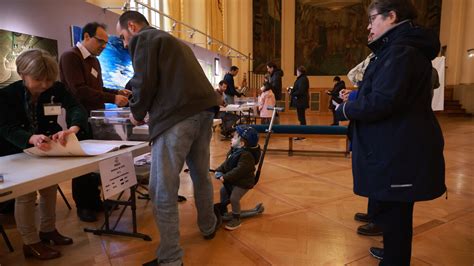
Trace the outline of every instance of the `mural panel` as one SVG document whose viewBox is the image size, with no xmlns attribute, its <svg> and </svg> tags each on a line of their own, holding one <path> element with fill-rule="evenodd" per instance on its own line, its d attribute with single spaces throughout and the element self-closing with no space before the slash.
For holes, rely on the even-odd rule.
<svg viewBox="0 0 474 266">
<path fill-rule="evenodd" d="M 9 31 L 0 29 L 0 88 L 5 87 L 21 78 L 18 74 L 17 75 L 15 61 L 18 55 L 24 51 L 29 49 L 36 48 L 42 49 L 48 51 L 53 56 L 57 58 L 58 56 L 58 46 L 56 40 L 35 36 L 28 34 Z"/>
<path fill-rule="evenodd" d="M 367 47 L 367 8 L 371 1 L 367 0 L 296 0 L 295 29 L 295 66 L 302 65 L 306 66 L 308 75 L 318 75 L 322 76 L 331 75 L 345 75 L 353 67 L 366 58 L 370 51 Z M 414 3 L 418 11 L 417 23 L 434 30 L 439 34 L 441 11 L 441 0 L 415 0 Z"/>
<path fill-rule="evenodd" d="M 281 66 L 281 0 L 253 0 L 253 59 L 254 57 L 253 66 L 253 71 L 257 73 L 266 73 L 266 63 L 270 61 L 274 62 L 279 66 Z"/>
<path fill-rule="evenodd" d="M 338 5 L 342 1 L 336 1 L 296 0 L 295 39 L 295 65 L 302 65 L 306 66 L 308 75 L 341 75 L 345 74 L 354 66 L 361 61 L 369 54 L 369 50 L 366 46 L 367 40 L 367 19 L 366 10 L 363 1 L 348 1 Z"/>
</svg>

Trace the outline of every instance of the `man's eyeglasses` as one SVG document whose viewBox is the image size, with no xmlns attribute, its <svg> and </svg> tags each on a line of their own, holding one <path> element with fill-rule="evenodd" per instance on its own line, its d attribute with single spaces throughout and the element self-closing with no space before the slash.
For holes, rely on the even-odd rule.
<svg viewBox="0 0 474 266">
<path fill-rule="evenodd" d="M 107 45 L 108 43 L 108 42 L 95 36 L 91 37 L 95 39 L 98 41 L 101 46 L 103 45 Z"/>
<path fill-rule="evenodd" d="M 380 15 L 385 14 L 383 13 L 375 13 L 377 14 L 369 15 L 368 19 L 368 23 L 371 25 L 377 16 Z"/>
</svg>

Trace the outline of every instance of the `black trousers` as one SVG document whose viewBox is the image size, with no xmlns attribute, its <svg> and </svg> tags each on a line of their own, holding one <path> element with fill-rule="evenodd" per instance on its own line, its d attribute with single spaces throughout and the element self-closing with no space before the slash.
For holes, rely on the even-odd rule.
<svg viewBox="0 0 474 266">
<path fill-rule="evenodd" d="M 100 192 L 99 188 L 100 182 L 100 175 L 95 173 L 88 173 L 88 174 L 81 176 L 72 179 L 72 190 L 73 198 L 76 204 L 76 208 L 94 210 L 100 210 L 102 207 L 102 202 L 100 196 Z M 92 139 L 93 137 L 92 132 L 92 128 L 90 123 L 88 123 L 88 131 L 78 136 L 79 140 Z"/>
<path fill-rule="evenodd" d="M 369 198 L 368 198 L 367 215 L 371 222 L 375 221 L 374 220 L 374 216 L 377 210 L 377 201 L 373 199 Z"/>
<path fill-rule="evenodd" d="M 413 229 L 413 212 L 414 202 L 397 202 L 377 201 L 377 210 L 375 214 L 375 223 L 381 227 L 383 231 L 384 254 L 382 260 L 379 265 L 388 266 L 410 266 Z"/>
<path fill-rule="evenodd" d="M 339 123 L 339 122 L 336 117 L 335 113 L 335 109 L 332 109 L 333 117 L 333 121 L 332 125 L 338 125 Z"/>
<path fill-rule="evenodd" d="M 298 119 L 300 123 L 300 125 L 306 125 L 306 123 L 305 112 L 306 108 L 297 108 L 297 113 Z"/>
<path fill-rule="evenodd" d="M 95 173 L 90 173 L 85 175 L 72 179 L 72 190 L 73 198 L 76 204 L 76 208 L 81 209 L 86 209 L 98 211 L 102 208 L 102 202 L 100 196 L 100 191 L 98 187 L 100 184 L 100 175 Z"/>
</svg>

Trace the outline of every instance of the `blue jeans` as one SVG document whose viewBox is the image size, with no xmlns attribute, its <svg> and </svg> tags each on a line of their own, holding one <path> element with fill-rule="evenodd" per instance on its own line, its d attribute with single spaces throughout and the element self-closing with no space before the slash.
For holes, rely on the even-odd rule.
<svg viewBox="0 0 474 266">
<path fill-rule="evenodd" d="M 159 136 L 153 141 L 152 152 L 151 174 L 149 184 L 149 190 L 156 222 L 160 233 L 160 242 L 157 252 L 158 261 L 160 265 L 182 265 L 183 251 L 179 244 L 179 216 L 177 202 L 180 179 L 179 175 L 183 168 L 185 161 L 189 169 L 193 185 L 195 201 L 198 216 L 197 223 L 202 235 L 210 235 L 214 230 L 216 219 L 213 210 L 213 188 L 209 174 L 210 158 L 210 142 L 212 133 L 213 113 L 207 111 L 203 111 L 179 122 Z"/>
</svg>

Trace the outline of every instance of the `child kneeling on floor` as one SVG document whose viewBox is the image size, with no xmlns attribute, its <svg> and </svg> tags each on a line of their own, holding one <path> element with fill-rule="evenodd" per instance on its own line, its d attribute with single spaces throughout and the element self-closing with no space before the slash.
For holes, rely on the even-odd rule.
<svg viewBox="0 0 474 266">
<path fill-rule="evenodd" d="M 252 127 L 245 125 L 238 125 L 231 141 L 231 148 L 227 155 L 226 159 L 216 170 L 215 177 L 223 182 L 223 186 L 220 191 L 220 204 L 218 204 L 222 216 L 227 212 L 227 206 L 230 202 L 232 209 L 232 220 L 227 223 L 225 228 L 229 230 L 233 230 L 241 226 L 240 217 L 241 210 L 240 207 L 240 200 L 255 184 L 255 165 L 259 162 L 261 151 L 258 141 L 258 132 Z"/>
</svg>

